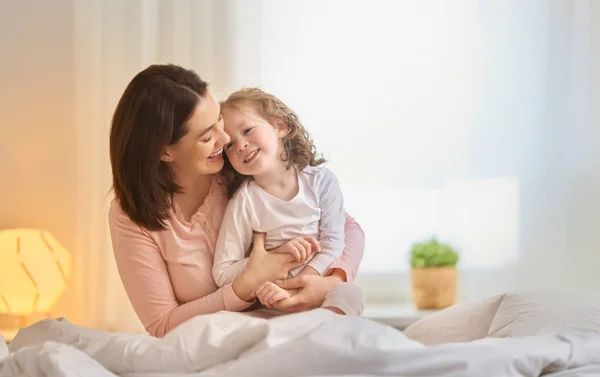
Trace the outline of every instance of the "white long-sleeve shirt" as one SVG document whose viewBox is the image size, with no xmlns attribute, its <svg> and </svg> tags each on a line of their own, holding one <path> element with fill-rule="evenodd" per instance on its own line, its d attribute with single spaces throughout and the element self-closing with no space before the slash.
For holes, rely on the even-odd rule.
<svg viewBox="0 0 600 377">
<path fill-rule="evenodd" d="M 255 181 L 249 180 L 243 183 L 228 204 L 217 240 L 214 258 L 213 275 L 216 284 L 221 287 L 232 282 L 246 267 L 248 260 L 246 253 L 253 241 L 253 232 L 266 232 L 265 246 L 267 250 L 273 249 L 296 237 L 312 236 L 319 240 L 321 250 L 307 263 L 323 276 L 333 261 L 341 256 L 344 246 L 344 232 L 345 212 L 342 195 L 337 178 L 330 170 L 324 167 L 309 167 L 298 173 L 298 194 L 288 202 L 277 198 L 264 191 Z M 304 268 L 303 266 L 290 271 L 290 276 L 295 276 Z"/>
</svg>

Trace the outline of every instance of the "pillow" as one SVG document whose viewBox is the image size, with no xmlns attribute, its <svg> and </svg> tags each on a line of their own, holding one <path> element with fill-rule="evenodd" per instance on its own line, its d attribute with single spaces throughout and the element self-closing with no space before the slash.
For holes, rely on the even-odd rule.
<svg viewBox="0 0 600 377">
<path fill-rule="evenodd" d="M 524 294 L 511 293 L 505 295 L 492 322 L 487 337 L 509 337 L 526 336 L 551 333 L 594 332 L 600 331 L 600 295 L 596 295 L 581 293 L 546 293 Z"/>
<path fill-rule="evenodd" d="M 9 353 L 7 345 L 3 336 L 1 334 L 0 336 L 0 361 L 7 356 L 8 356 Z"/>
<path fill-rule="evenodd" d="M 457 342 L 466 342 L 486 337 L 489 331 L 491 324 L 502 301 L 504 295 L 499 295 L 483 300 L 461 303 L 442 310 L 425 318 L 420 320 L 406 328 L 404 332 L 409 338 L 428 346 Z"/>
</svg>

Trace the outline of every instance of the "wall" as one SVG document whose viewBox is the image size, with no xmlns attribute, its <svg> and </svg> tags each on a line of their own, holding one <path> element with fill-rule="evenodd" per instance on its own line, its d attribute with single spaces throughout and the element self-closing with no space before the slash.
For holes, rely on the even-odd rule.
<svg viewBox="0 0 600 377">
<path fill-rule="evenodd" d="M 76 146 L 76 131 L 73 119 L 74 108 L 73 47 L 73 6 L 71 0 L 57 0 L 50 2 L 28 1 L 3 2 L 0 18 L 0 109 L 0 215 L 0 228 L 35 227 L 48 229 L 68 250 L 76 251 L 76 190 L 77 186 L 75 150 Z M 55 308 L 52 315 L 67 315 L 76 321 L 78 314 L 74 291 L 72 286 L 66 295 Z"/>
</svg>

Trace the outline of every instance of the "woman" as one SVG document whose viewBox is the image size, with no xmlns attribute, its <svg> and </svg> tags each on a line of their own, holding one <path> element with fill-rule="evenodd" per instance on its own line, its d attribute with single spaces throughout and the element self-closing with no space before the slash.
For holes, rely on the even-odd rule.
<svg viewBox="0 0 600 377">
<path fill-rule="evenodd" d="M 153 65 L 136 75 L 126 88 L 113 115 L 110 137 L 110 154 L 115 198 L 109 210 L 110 231 L 118 270 L 130 301 L 146 330 L 152 335 L 160 337 L 181 323 L 197 315 L 212 313 L 223 310 L 240 311 L 247 309 L 253 303 L 254 291 L 263 282 L 286 278 L 289 270 L 300 265 L 291 254 L 268 253 L 264 247 L 264 235 L 256 236 L 247 269 L 232 283 L 218 288 L 212 278 L 213 257 L 216 240 L 227 203 L 227 197 L 220 172 L 223 167 L 223 146 L 230 141 L 223 129 L 220 107 L 208 90 L 207 85 L 195 72 L 172 65 Z M 299 293 L 279 303 L 277 309 L 293 312 L 315 308 L 338 283 L 353 280 L 361 260 L 364 246 L 364 235 L 356 222 L 347 215 L 345 230 L 346 247 L 341 258 L 335 261 L 325 276 L 307 276 L 281 282 L 283 289 L 300 289 Z"/>
</svg>

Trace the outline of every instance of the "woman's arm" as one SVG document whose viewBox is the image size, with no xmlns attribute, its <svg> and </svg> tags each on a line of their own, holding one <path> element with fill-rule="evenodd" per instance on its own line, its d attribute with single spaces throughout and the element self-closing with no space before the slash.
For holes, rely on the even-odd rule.
<svg viewBox="0 0 600 377">
<path fill-rule="evenodd" d="M 164 336 L 167 332 L 181 323 L 197 315 L 217 312 L 222 310 L 241 311 L 252 304 L 238 297 L 230 285 L 225 286 L 208 295 L 181 305 L 176 299 L 166 265 L 159 248 L 150 235 L 132 222 L 122 211 L 117 203 L 113 202 L 110 209 L 109 222 L 114 253 L 118 270 L 128 297 L 137 315 L 149 334 L 159 337 Z M 248 279 L 244 278 L 245 283 L 251 283 Z M 249 290 L 256 287 L 248 287 Z"/>
<path fill-rule="evenodd" d="M 343 272 L 344 278 L 344 282 L 351 282 L 355 280 L 363 256 L 365 244 L 365 237 L 362 229 L 355 219 L 346 213 L 344 230 L 345 238 L 345 246 L 343 251 L 341 257 L 333 262 L 328 271 L 327 275 L 331 275 L 337 271 L 338 274 Z"/>
<path fill-rule="evenodd" d="M 122 211 L 117 203 L 112 202 L 109 214 L 109 223 L 113 248 L 118 270 L 127 295 L 137 315 L 149 334 L 159 337 L 163 336 L 174 327 L 197 315 L 215 313 L 222 310 L 240 311 L 250 306 L 253 302 L 249 302 L 254 296 L 254 290 L 265 281 L 279 279 L 287 276 L 287 270 L 300 266 L 303 262 L 297 262 L 291 254 L 270 254 L 264 248 L 264 234 L 260 234 L 255 237 L 253 250 L 246 269 L 235 281 L 205 296 L 186 303 L 179 303 L 175 296 L 167 267 L 159 248 L 150 235 L 132 222 Z"/>
</svg>

